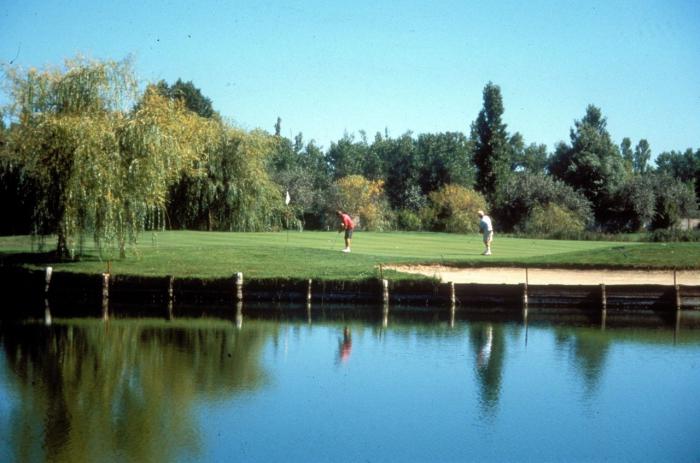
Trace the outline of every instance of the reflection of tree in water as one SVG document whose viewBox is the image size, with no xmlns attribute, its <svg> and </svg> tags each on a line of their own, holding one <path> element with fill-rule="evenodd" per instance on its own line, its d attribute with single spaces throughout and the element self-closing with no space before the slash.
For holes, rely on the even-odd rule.
<svg viewBox="0 0 700 463">
<path fill-rule="evenodd" d="M 594 394 L 598 387 L 600 380 L 606 361 L 610 345 L 610 339 L 606 334 L 599 331 L 593 331 L 581 329 L 575 330 L 558 330 L 555 336 L 557 348 L 562 351 L 567 352 L 573 359 L 572 363 L 577 371 L 583 379 L 586 393 L 589 396 Z"/>
<path fill-rule="evenodd" d="M 0 338 L 20 401 L 12 416 L 13 430 L 10 437 L 18 461 L 100 461 L 115 455 L 126 461 L 168 461 L 183 453 L 196 455 L 199 449 L 198 434 L 190 411 L 195 399 L 225 397 L 237 391 L 256 389 L 264 383 L 264 376 L 259 363 L 266 336 L 252 325 L 241 331 L 226 327 L 188 329 L 146 326 L 136 323 L 92 323 L 46 327 L 35 325 L 3 327 Z"/>
<path fill-rule="evenodd" d="M 499 324 L 485 324 L 481 325 L 471 324 L 469 328 L 469 337 L 476 359 L 476 374 L 481 390 L 481 402 L 484 413 L 493 414 L 498 403 L 501 387 L 502 374 L 505 351 L 505 336 L 503 326 Z"/>
</svg>

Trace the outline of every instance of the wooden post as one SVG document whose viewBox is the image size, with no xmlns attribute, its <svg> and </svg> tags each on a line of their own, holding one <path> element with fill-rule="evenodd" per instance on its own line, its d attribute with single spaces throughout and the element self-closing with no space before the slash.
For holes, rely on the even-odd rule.
<svg viewBox="0 0 700 463">
<path fill-rule="evenodd" d="M 528 286 L 527 282 L 526 282 L 522 284 L 522 308 L 527 311 L 529 303 L 528 296 Z"/>
<path fill-rule="evenodd" d="M 173 313 L 174 291 L 174 276 L 170 275 L 172 276 L 169 276 L 168 289 L 168 302 L 167 306 L 168 312 L 168 318 L 172 320 L 173 318 Z"/>
<path fill-rule="evenodd" d="M 450 328 L 453 328 L 455 324 L 456 312 L 456 295 L 454 282 L 449 282 L 450 288 Z"/>
<path fill-rule="evenodd" d="M 243 322 L 242 305 L 243 305 L 242 301 L 238 301 L 236 304 L 236 312 L 235 319 L 236 327 L 241 330 Z"/>
<path fill-rule="evenodd" d="M 382 279 L 382 300 L 384 305 L 388 307 L 389 301 L 389 291 L 388 280 L 384 279 Z"/>
<path fill-rule="evenodd" d="M 673 272 L 674 282 L 674 286 L 675 302 L 676 310 L 680 310 L 681 308 L 681 298 L 679 285 L 677 283 L 677 271 L 675 268 Z"/>
<path fill-rule="evenodd" d="M 604 309 L 601 312 L 601 330 L 603 330 L 603 332 L 606 328 L 607 312 L 607 311 L 608 310 Z"/>
<path fill-rule="evenodd" d="M 109 289 L 110 273 L 103 273 L 102 276 L 102 317 L 105 322 L 109 319 Z"/>
<path fill-rule="evenodd" d="M 307 295 L 306 301 L 307 323 L 311 325 L 312 319 L 311 313 L 312 291 L 312 280 L 310 279 L 308 280 Z"/>
<path fill-rule="evenodd" d="M 242 301 L 243 299 L 243 273 L 239 272 L 236 275 L 235 283 L 236 285 L 236 300 L 238 301 Z"/>
<path fill-rule="evenodd" d="M 382 278 L 382 299 L 383 303 L 382 316 L 383 314 L 382 321 L 382 325 L 385 329 L 388 325 L 389 303 L 389 295 L 388 280 Z"/>
<path fill-rule="evenodd" d="M 605 284 L 601 282 L 600 286 L 601 290 L 601 307 L 603 311 L 607 310 L 607 298 Z"/>
<path fill-rule="evenodd" d="M 45 268 L 45 287 L 44 291 L 45 293 L 45 297 L 47 297 L 49 292 L 53 269 L 50 266 Z"/>
<path fill-rule="evenodd" d="M 45 314 L 44 312 L 45 317 L 44 321 L 46 326 L 50 326 L 52 323 L 52 317 L 51 315 L 49 302 L 47 298 L 44 299 L 45 307 Z"/>
</svg>

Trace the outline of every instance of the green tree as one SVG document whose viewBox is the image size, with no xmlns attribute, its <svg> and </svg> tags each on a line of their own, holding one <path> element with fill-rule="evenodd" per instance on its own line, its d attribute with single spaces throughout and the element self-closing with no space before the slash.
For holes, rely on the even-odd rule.
<svg viewBox="0 0 700 463">
<path fill-rule="evenodd" d="M 474 144 L 473 161 L 477 168 L 476 183 L 476 189 L 491 199 L 496 192 L 497 184 L 506 180 L 510 173 L 512 155 L 509 142 L 506 126 L 502 121 L 504 110 L 500 87 L 490 82 L 483 89 L 483 107 L 471 127 L 471 138 Z"/>
<path fill-rule="evenodd" d="M 471 143 L 463 134 L 456 132 L 448 132 L 435 134 L 420 134 L 416 142 L 416 146 L 419 165 L 419 183 L 423 194 L 427 194 L 438 189 L 447 184 L 453 184 L 471 188 L 474 183 L 475 171 L 471 159 Z"/>
<path fill-rule="evenodd" d="M 562 180 L 582 193 L 590 200 L 593 205 L 595 216 L 599 223 L 605 223 L 610 213 L 608 207 L 613 193 L 618 189 L 625 177 L 624 161 L 617 146 L 612 142 L 606 128 L 607 122 L 599 108 L 589 105 L 582 120 L 576 122 L 570 133 L 571 145 L 560 143 L 557 147 L 549 163 L 549 170 L 557 178 Z"/>
<path fill-rule="evenodd" d="M 620 146 L 620 152 L 623 159 L 625 169 L 628 174 L 631 174 L 634 170 L 634 154 L 632 150 L 630 137 L 624 137 Z"/>
<path fill-rule="evenodd" d="M 585 197 L 563 182 L 543 173 L 530 173 L 526 172 L 517 172 L 499 187 L 498 196 L 499 202 L 493 205 L 492 212 L 502 230 L 507 231 L 522 229 L 535 207 L 546 208 L 549 203 L 569 211 L 581 222 L 586 226 L 590 225 L 593 220 L 590 202 Z"/>
<path fill-rule="evenodd" d="M 130 61 L 96 61 L 78 58 L 66 61 L 64 68 L 24 71 L 19 68 L 6 68 L 10 103 L 7 112 L 14 118 L 7 145 L 14 160 L 38 188 L 33 215 L 33 227 L 36 233 L 58 235 L 57 250 L 60 257 L 74 256 L 84 236 L 91 234 L 100 251 L 115 246 L 123 258 L 128 244 L 134 245 L 150 211 L 164 209 L 168 187 L 185 171 L 194 171 L 206 152 L 210 131 L 203 119 L 186 110 L 182 104 L 165 99 L 152 87 L 148 87 L 134 110 L 127 110 L 137 99 L 136 81 Z"/>
<path fill-rule="evenodd" d="M 700 168 L 700 150 L 695 153 L 689 148 L 683 152 L 677 151 L 664 152 L 658 155 L 655 161 L 657 165 L 656 171 L 661 174 L 670 176 L 684 182 L 689 182 L 694 180 L 698 168 Z"/>
<path fill-rule="evenodd" d="M 208 98 L 204 96 L 199 88 L 195 87 L 191 81 L 185 82 L 179 79 L 170 87 L 165 81 L 161 80 L 156 85 L 157 90 L 163 96 L 175 100 L 182 101 L 186 108 L 204 118 L 211 118 L 217 116 L 213 108 L 212 101 Z"/>
<path fill-rule="evenodd" d="M 279 187 L 268 176 L 267 166 L 269 158 L 272 154 L 275 142 L 273 137 L 262 131 L 247 132 L 221 123 L 218 127 L 216 143 L 204 168 L 208 179 L 202 190 L 194 190 L 186 198 L 186 210 L 200 211 L 199 217 L 206 217 L 206 225 L 209 229 L 223 231 L 266 231 L 279 229 L 283 222 L 284 210 L 283 197 Z M 197 227 L 201 228 L 204 224 L 199 222 Z"/>
<path fill-rule="evenodd" d="M 282 193 L 289 192 L 291 200 L 287 210 L 292 215 L 284 223 L 292 227 L 300 225 L 307 228 L 321 229 L 325 223 L 325 213 L 327 209 L 332 209 L 332 205 L 327 204 L 328 200 L 327 196 L 332 182 L 330 169 L 320 148 L 312 140 L 301 151 L 296 152 L 290 139 L 279 137 L 270 160 L 268 170 L 273 181 L 280 186 Z"/>
<path fill-rule="evenodd" d="M 650 176 L 642 175 L 635 175 L 625 180 L 614 194 L 610 207 L 612 213 L 605 227 L 612 231 L 619 232 L 635 232 L 639 231 L 650 223 L 654 217 L 655 209 L 655 202 L 654 181 Z"/>
<path fill-rule="evenodd" d="M 645 174 L 648 170 L 648 163 L 651 157 L 651 151 L 649 143 L 646 139 L 641 139 L 635 147 L 633 158 L 633 162 L 634 172 L 637 174 Z"/>
<path fill-rule="evenodd" d="M 547 166 L 548 154 L 546 145 L 532 143 L 526 146 L 522 135 L 517 131 L 509 140 L 512 153 L 511 168 L 512 171 L 522 171 L 532 173 L 545 173 Z"/>
<path fill-rule="evenodd" d="M 353 135 L 345 134 L 338 142 L 332 142 L 327 155 L 328 160 L 333 172 L 334 178 L 337 179 L 352 175 L 362 175 L 364 170 L 364 164 L 369 148 L 365 140 L 356 143 Z"/>
<path fill-rule="evenodd" d="M 422 193 L 419 181 L 421 165 L 415 143 L 410 133 L 406 133 L 397 139 L 386 138 L 376 139 L 372 148 L 382 153 L 386 174 L 385 191 L 390 204 L 394 210 L 403 209 L 417 210 L 425 204 L 425 197 Z"/>
<path fill-rule="evenodd" d="M 651 224 L 651 228 L 655 230 L 658 229 L 673 228 L 677 226 L 682 218 L 691 216 L 696 214 L 698 209 L 697 200 L 691 184 L 687 183 L 663 173 L 659 173 L 653 177 L 654 185 L 655 202 L 654 215 Z"/>
</svg>

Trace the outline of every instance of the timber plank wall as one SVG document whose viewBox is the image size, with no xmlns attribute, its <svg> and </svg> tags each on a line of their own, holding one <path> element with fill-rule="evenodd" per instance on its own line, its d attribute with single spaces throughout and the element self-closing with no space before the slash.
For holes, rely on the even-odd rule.
<svg viewBox="0 0 700 463">
<path fill-rule="evenodd" d="M 390 281 L 370 280 L 357 282 L 265 279 L 239 280 L 240 276 L 212 279 L 160 277 L 142 277 L 122 275 L 92 275 L 63 272 L 50 272 L 0 266 L 0 289 L 2 296 L 0 319 L 38 315 L 39 308 L 48 307 L 59 316 L 104 316 L 106 311 L 132 316 L 146 315 L 157 316 L 187 313 L 191 309 L 213 310 L 234 307 L 239 302 L 284 304 L 288 303 L 410 306 L 433 310 L 454 307 L 465 310 L 499 310 L 522 308 L 557 310 L 574 308 L 595 311 L 655 310 L 659 311 L 700 310 L 700 286 L 672 285 L 556 285 L 462 284 L 440 283 L 429 280 Z"/>
</svg>

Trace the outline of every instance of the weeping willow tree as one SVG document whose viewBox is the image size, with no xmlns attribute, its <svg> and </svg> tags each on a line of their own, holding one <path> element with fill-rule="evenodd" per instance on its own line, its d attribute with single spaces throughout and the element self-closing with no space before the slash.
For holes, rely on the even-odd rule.
<svg viewBox="0 0 700 463">
<path fill-rule="evenodd" d="M 100 252 L 117 248 L 120 256 L 125 258 L 128 245 L 133 246 L 149 212 L 165 208 L 168 187 L 184 172 L 194 173 L 204 164 L 214 129 L 213 124 L 186 110 L 181 102 L 165 99 L 152 86 L 139 96 L 131 61 L 98 61 L 76 58 L 59 68 L 34 69 L 6 68 L 5 73 L 11 103 L 6 109 L 12 121 L 8 136 L 8 154 L 38 186 L 33 209 L 33 232 L 38 235 L 56 234 L 58 257 L 73 257 L 81 249 L 84 238 L 91 235 Z"/>
<path fill-rule="evenodd" d="M 168 209 L 170 217 L 178 227 L 222 231 L 263 231 L 280 229 L 284 214 L 284 204 L 279 188 L 270 178 L 266 169 L 268 160 L 274 148 L 274 139 L 268 134 L 262 131 L 249 132 L 232 127 L 224 122 L 217 122 L 217 131 L 214 145 L 210 146 L 206 164 L 202 167 L 205 175 L 187 174 L 172 188 Z"/>
</svg>

